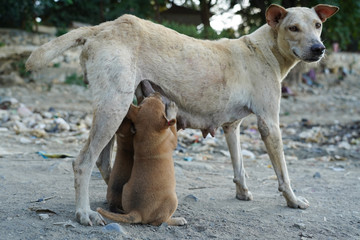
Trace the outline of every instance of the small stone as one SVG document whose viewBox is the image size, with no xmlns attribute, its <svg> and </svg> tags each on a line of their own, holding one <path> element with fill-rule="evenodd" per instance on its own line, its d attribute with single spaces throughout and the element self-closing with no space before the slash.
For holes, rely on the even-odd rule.
<svg viewBox="0 0 360 240">
<path fill-rule="evenodd" d="M 25 137 L 21 137 L 19 141 L 21 142 L 19 143 L 26 144 L 32 143 L 32 140 Z"/>
<path fill-rule="evenodd" d="M 197 197 L 192 194 L 188 195 L 183 199 L 187 202 L 198 202 L 199 200 Z"/>
<path fill-rule="evenodd" d="M 346 150 L 350 150 L 351 149 L 351 145 L 346 141 L 343 141 L 339 143 L 338 146 L 338 147 Z"/>
<path fill-rule="evenodd" d="M 4 127 L 0 127 L 0 132 L 7 132 L 8 130 L 8 128 Z"/>
<path fill-rule="evenodd" d="M 321 176 L 319 172 L 317 172 L 313 175 L 313 178 L 317 179 L 315 178 L 321 178 Z"/>
<path fill-rule="evenodd" d="M 26 117 L 32 115 L 32 111 L 24 105 L 22 104 L 21 103 L 18 109 L 17 108 L 18 113 L 20 116 L 21 117 Z"/>
<path fill-rule="evenodd" d="M 117 223 L 112 223 L 108 224 L 102 228 L 102 231 L 107 232 L 117 232 L 122 234 L 127 235 L 127 234 L 124 230 L 122 226 Z"/>
<path fill-rule="evenodd" d="M 69 131 L 70 129 L 70 125 L 62 118 L 57 118 L 53 121 L 57 124 L 58 124 L 58 127 L 60 131 Z"/>
<path fill-rule="evenodd" d="M 38 215 L 41 220 L 48 219 L 49 218 L 49 214 L 38 214 Z"/>
<path fill-rule="evenodd" d="M 306 228 L 305 224 L 301 223 L 295 223 L 293 226 L 301 230 L 305 230 Z"/>
<path fill-rule="evenodd" d="M 245 149 L 242 149 L 241 152 L 243 157 L 249 159 L 253 159 L 255 158 L 255 154 L 252 152 Z"/>
</svg>

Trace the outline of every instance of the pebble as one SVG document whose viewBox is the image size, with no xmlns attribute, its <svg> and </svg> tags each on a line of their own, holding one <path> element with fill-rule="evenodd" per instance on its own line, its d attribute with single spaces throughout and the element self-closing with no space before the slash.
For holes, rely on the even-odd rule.
<svg viewBox="0 0 360 240">
<path fill-rule="evenodd" d="M 40 219 L 40 220 L 44 220 L 49 218 L 49 214 L 38 214 L 38 215 Z"/>
<path fill-rule="evenodd" d="M 184 198 L 185 201 L 188 202 L 198 202 L 199 200 L 195 195 L 191 194 L 190 194 L 185 197 Z"/>
<path fill-rule="evenodd" d="M 317 172 L 313 175 L 313 178 L 317 179 L 315 178 L 321 178 L 321 176 L 319 172 Z"/>
<path fill-rule="evenodd" d="M 102 231 L 105 232 L 116 232 L 120 233 L 124 235 L 128 235 L 127 234 L 123 228 L 122 226 L 117 223 L 112 223 L 108 224 L 106 226 L 102 227 Z"/>
<path fill-rule="evenodd" d="M 32 115 L 33 112 L 28 108 L 25 105 L 21 104 L 20 103 L 20 107 L 17 110 L 19 115 L 22 117 L 26 117 Z"/>
<path fill-rule="evenodd" d="M 32 140 L 28 138 L 24 137 L 22 137 L 19 139 L 20 143 L 25 144 L 33 143 L 32 142 Z"/>
<path fill-rule="evenodd" d="M 249 159 L 255 159 L 255 154 L 252 152 L 248 150 L 244 149 L 242 149 L 241 152 L 243 157 Z"/>
<path fill-rule="evenodd" d="M 70 125 L 62 118 L 57 118 L 53 121 L 57 124 L 60 131 L 69 131 L 70 129 Z"/>
<path fill-rule="evenodd" d="M 295 223 L 293 226 L 301 230 L 305 230 L 306 229 L 306 225 L 302 223 Z"/>
</svg>

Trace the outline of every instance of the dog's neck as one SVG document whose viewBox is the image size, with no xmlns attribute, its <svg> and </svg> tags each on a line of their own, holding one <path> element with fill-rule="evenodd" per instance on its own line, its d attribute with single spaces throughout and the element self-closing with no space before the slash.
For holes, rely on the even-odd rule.
<svg viewBox="0 0 360 240">
<path fill-rule="evenodd" d="M 280 50 L 277 41 L 277 32 L 269 26 L 265 24 L 253 33 L 247 36 L 255 36 L 250 38 L 251 42 L 255 39 L 254 45 L 255 44 L 260 48 L 263 53 L 264 57 L 268 63 L 274 70 L 278 80 L 282 81 L 286 77 L 288 73 L 299 61 L 298 59 L 290 54 L 286 54 L 285 51 Z"/>
</svg>

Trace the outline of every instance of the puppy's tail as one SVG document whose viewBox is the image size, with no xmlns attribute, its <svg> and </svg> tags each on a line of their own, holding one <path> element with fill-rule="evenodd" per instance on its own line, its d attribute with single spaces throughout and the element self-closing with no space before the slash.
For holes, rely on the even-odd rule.
<svg viewBox="0 0 360 240">
<path fill-rule="evenodd" d="M 96 27 L 82 27 L 71 31 L 57 38 L 56 38 L 34 50 L 28 59 L 26 63 L 26 70 L 36 70 L 41 68 L 45 66 L 52 60 L 59 55 L 70 48 L 82 45 L 86 42 L 86 37 L 90 36 L 98 31 Z"/>
<path fill-rule="evenodd" d="M 116 222 L 131 223 L 141 223 L 142 219 L 141 215 L 136 211 L 133 211 L 127 214 L 123 214 L 113 213 L 105 210 L 101 208 L 97 208 L 97 212 L 98 212 L 103 216 L 111 220 L 118 221 Z"/>
</svg>

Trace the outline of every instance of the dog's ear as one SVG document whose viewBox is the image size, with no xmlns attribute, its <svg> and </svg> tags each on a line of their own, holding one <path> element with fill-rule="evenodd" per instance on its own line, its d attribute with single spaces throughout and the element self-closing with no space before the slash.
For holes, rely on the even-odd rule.
<svg viewBox="0 0 360 240">
<path fill-rule="evenodd" d="M 267 9 L 265 13 L 267 24 L 273 28 L 275 28 L 279 22 L 279 20 L 283 19 L 287 14 L 287 13 L 286 9 L 281 6 L 275 4 L 271 4 Z"/>
<path fill-rule="evenodd" d="M 136 106 L 133 104 L 131 104 L 127 114 L 126 117 L 130 119 L 130 120 L 134 122 L 136 120 L 138 112 L 141 107 L 140 106 Z"/>
<path fill-rule="evenodd" d="M 323 23 L 324 22 L 325 22 L 327 18 L 329 18 L 335 14 L 339 9 L 338 7 L 330 5 L 323 4 L 319 4 L 314 7 L 313 8 Z"/>
</svg>

